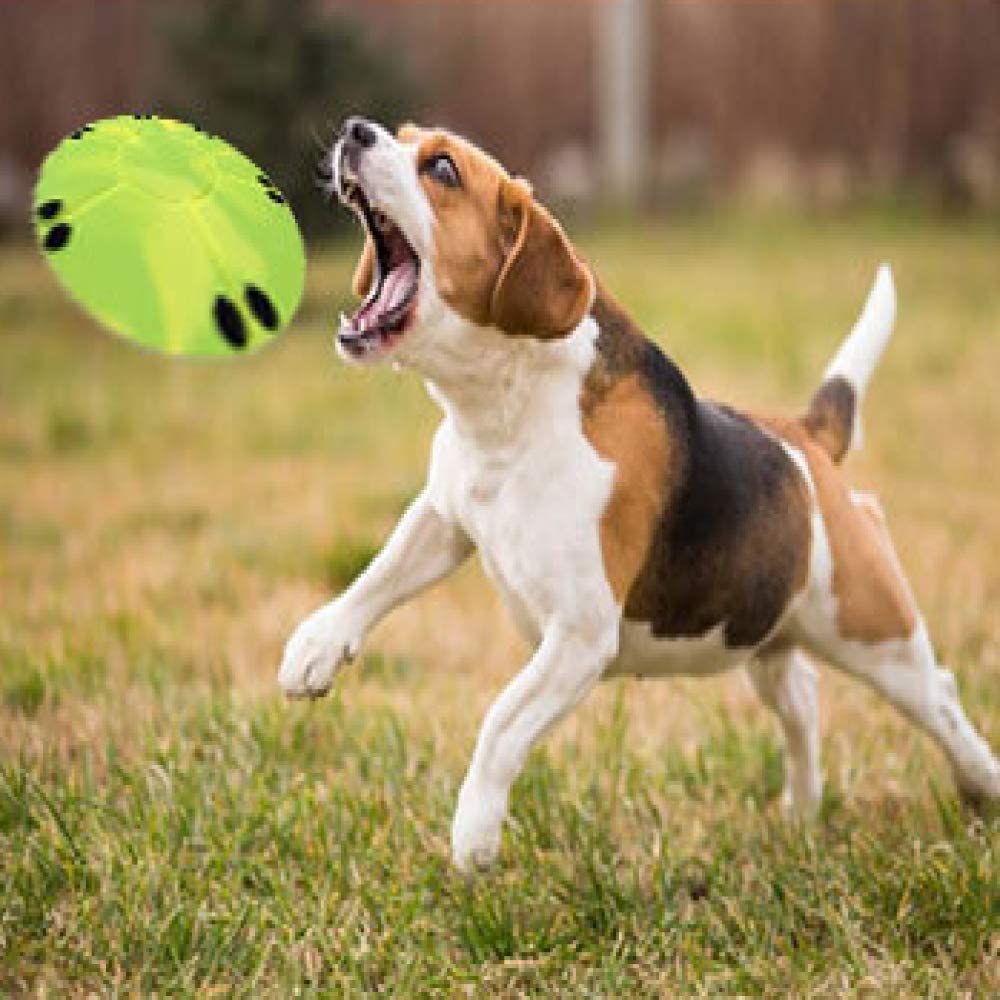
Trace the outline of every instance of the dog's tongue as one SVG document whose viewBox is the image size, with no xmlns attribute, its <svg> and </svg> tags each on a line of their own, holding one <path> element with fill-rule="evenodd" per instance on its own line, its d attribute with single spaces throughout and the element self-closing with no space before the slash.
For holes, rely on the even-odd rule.
<svg viewBox="0 0 1000 1000">
<path fill-rule="evenodd" d="M 398 307 L 404 300 L 416 278 L 416 264 L 411 260 L 407 260 L 394 267 L 386 277 L 379 295 L 379 300 L 382 305 L 382 311 L 387 312 Z"/>
<path fill-rule="evenodd" d="M 375 323 L 403 303 L 416 279 L 416 263 L 409 260 L 398 264 L 385 276 L 379 289 L 377 297 L 365 305 L 358 313 L 356 318 L 370 324 Z"/>
</svg>

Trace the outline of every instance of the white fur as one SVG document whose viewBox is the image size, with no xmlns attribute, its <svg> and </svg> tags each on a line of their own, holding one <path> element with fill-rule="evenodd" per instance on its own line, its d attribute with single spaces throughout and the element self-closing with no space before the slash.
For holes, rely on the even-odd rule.
<svg viewBox="0 0 1000 1000">
<path fill-rule="evenodd" d="M 509 789 L 533 743 L 595 684 L 617 652 L 620 613 L 603 570 L 598 525 L 612 486 L 612 468 L 595 453 L 582 431 L 578 397 L 593 355 L 596 326 L 587 318 L 571 336 L 550 344 L 498 341 L 471 328 L 465 334 L 486 358 L 485 379 L 471 372 L 457 380 L 447 366 L 467 367 L 452 355 L 436 362 L 431 388 L 447 413 L 434 448 L 440 472 L 433 485 L 433 501 L 444 517 L 457 523 L 477 548 L 484 567 L 528 641 L 537 646 L 534 656 L 502 693 L 484 721 L 475 752 L 459 798 L 451 839 L 456 863 L 464 871 L 490 863 L 496 854 Z"/>
<path fill-rule="evenodd" d="M 317 610 L 300 624 L 287 644 L 279 674 L 279 684 L 290 697 L 317 696 L 327 692 L 337 670 L 355 658 L 369 629 L 388 612 L 454 570 L 472 552 L 468 540 L 454 524 L 441 519 L 425 491 L 410 506 L 384 548 L 348 590 L 335 600 Z"/>
<path fill-rule="evenodd" d="M 886 263 L 879 268 L 873 285 L 859 319 L 826 369 L 824 381 L 842 376 L 854 389 L 856 397 L 850 447 L 853 451 L 860 449 L 863 443 L 863 431 L 860 417 L 861 403 L 868 383 L 893 331 L 896 312 L 896 295 L 891 269 Z"/>
<path fill-rule="evenodd" d="M 621 649 L 619 657 L 608 672 L 608 676 L 621 675 L 633 675 L 646 677 L 680 675 L 710 675 L 746 663 L 753 653 L 752 649 L 727 647 L 724 638 L 724 624 L 718 624 L 700 636 L 673 638 L 663 638 L 655 636 L 649 623 L 623 620 L 621 631 Z"/>
<path fill-rule="evenodd" d="M 754 661 L 749 668 L 750 677 L 760 698 L 778 716 L 784 736 L 787 758 L 785 787 L 781 805 L 787 814 L 808 818 L 815 813 L 821 803 L 823 782 L 820 766 L 817 683 L 816 673 L 809 661 L 800 651 L 792 647 L 777 650 Z"/>
<path fill-rule="evenodd" d="M 911 636 L 871 644 L 843 637 L 837 627 L 838 607 L 833 575 L 834 565 L 826 529 L 818 504 L 813 503 L 811 559 L 808 584 L 790 619 L 785 635 L 818 656 L 867 683 L 939 743 L 951 763 L 960 788 L 971 797 L 1000 800 L 1000 765 L 986 743 L 967 719 L 958 698 L 953 675 L 938 664 L 923 620 L 919 618 Z M 815 498 L 815 489 L 804 458 L 798 450 L 790 447 L 789 454 L 798 455 L 797 463 Z"/>
<path fill-rule="evenodd" d="M 445 415 L 434 444 L 426 490 L 400 523 L 385 550 L 342 596 L 304 621 L 287 646 L 278 680 L 290 695 L 323 693 L 338 666 L 357 653 L 366 631 L 383 614 L 457 565 L 473 545 L 535 652 L 487 714 L 458 802 L 452 837 L 454 861 L 464 871 L 490 863 L 496 854 L 509 789 L 533 743 L 589 690 L 618 652 L 620 613 L 603 568 L 598 525 L 612 488 L 613 468 L 593 450 L 582 429 L 578 396 L 594 358 L 597 327 L 589 316 L 569 336 L 549 342 L 512 337 L 465 321 L 437 295 L 431 248 L 430 209 L 417 180 L 413 150 L 380 130 L 375 146 L 361 158 L 357 174 L 371 202 L 395 220 L 422 261 L 416 320 L 393 352 L 393 361 L 420 372 Z"/>
<path fill-rule="evenodd" d="M 815 651 L 867 681 L 942 742 L 965 789 L 1000 798 L 1000 771 L 987 746 L 964 719 L 950 674 L 937 668 L 922 623 L 910 639 L 870 646 L 844 641 L 837 633 L 832 557 L 808 467 L 799 450 L 783 445 L 809 487 L 814 511 L 809 582 L 759 649 L 726 650 L 722 624 L 693 639 L 657 639 L 646 624 L 625 622 L 604 572 L 599 525 L 613 486 L 614 468 L 597 454 L 583 432 L 579 403 L 581 387 L 595 356 L 596 323 L 587 316 L 569 336 L 553 341 L 517 338 L 463 320 L 438 296 L 431 253 L 434 218 L 417 178 L 415 150 L 379 128 L 377 142 L 362 158 L 358 174 L 371 202 L 395 220 L 422 261 L 416 320 L 392 351 L 392 360 L 421 374 L 445 417 L 435 437 L 426 487 L 402 519 L 383 551 L 345 593 L 304 620 L 287 644 L 278 680 L 289 695 L 319 695 L 327 690 L 337 669 L 357 654 L 368 631 L 384 614 L 457 567 L 474 547 L 534 652 L 487 713 L 459 796 L 452 832 L 453 857 L 463 872 L 487 865 L 496 857 L 510 788 L 532 745 L 604 675 L 710 673 L 748 661 L 753 684 L 781 721 L 790 757 L 786 804 L 801 815 L 813 813 L 821 797 L 815 675 L 795 645 Z M 860 394 L 891 329 L 894 299 L 889 271 L 883 267 L 858 324 L 827 373 L 845 375 Z"/>
</svg>

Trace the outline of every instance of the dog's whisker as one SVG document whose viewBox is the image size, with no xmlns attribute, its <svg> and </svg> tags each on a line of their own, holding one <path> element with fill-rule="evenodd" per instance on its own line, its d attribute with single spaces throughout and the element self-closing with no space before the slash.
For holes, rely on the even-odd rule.
<svg viewBox="0 0 1000 1000">
<path fill-rule="evenodd" d="M 316 148 L 327 155 L 339 139 L 339 130 L 334 126 L 327 126 L 326 131 L 333 130 L 330 138 L 325 140 L 315 125 L 311 125 L 309 130 L 311 139 Z"/>
</svg>

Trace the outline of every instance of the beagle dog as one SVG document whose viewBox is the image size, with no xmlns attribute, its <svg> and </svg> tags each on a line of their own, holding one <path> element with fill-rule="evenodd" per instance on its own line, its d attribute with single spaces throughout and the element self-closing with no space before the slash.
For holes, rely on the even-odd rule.
<svg viewBox="0 0 1000 1000">
<path fill-rule="evenodd" d="M 444 414 L 433 443 L 427 482 L 378 556 L 344 593 L 303 620 L 286 646 L 278 680 L 288 696 L 322 696 L 341 667 L 357 656 L 367 632 L 384 614 L 456 569 L 475 550 L 534 653 L 487 712 L 458 800 L 452 831 L 453 861 L 463 872 L 487 866 L 497 857 L 509 791 L 532 745 L 603 677 L 707 674 L 745 665 L 756 690 L 780 721 L 788 753 L 784 803 L 793 814 L 809 816 L 821 800 L 816 680 L 807 652 L 866 682 L 941 744 L 964 796 L 981 803 L 1000 801 L 1000 763 L 963 713 L 952 674 L 940 666 L 874 498 L 850 491 L 837 466 L 860 438 L 859 403 L 894 323 L 895 297 L 890 270 L 882 266 L 860 318 L 833 360 L 803 416 L 764 418 L 698 397 L 676 365 L 630 321 L 523 179 L 512 178 L 493 158 L 450 132 L 405 125 L 395 134 L 357 117 L 347 121 L 331 154 L 331 188 L 364 222 L 366 239 L 353 283 L 363 302 L 337 331 L 338 353 L 351 362 L 390 360 L 419 373 Z"/>
</svg>

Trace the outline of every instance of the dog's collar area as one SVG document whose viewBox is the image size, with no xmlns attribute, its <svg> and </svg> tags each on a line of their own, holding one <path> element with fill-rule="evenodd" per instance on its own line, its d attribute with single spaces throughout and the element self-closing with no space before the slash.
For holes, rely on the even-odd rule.
<svg viewBox="0 0 1000 1000">
<path fill-rule="evenodd" d="M 349 317 L 342 316 L 338 333 L 338 342 L 352 357 L 363 358 L 390 349 L 404 333 L 414 315 L 419 284 L 420 260 L 397 224 L 383 211 L 373 206 L 357 179 L 344 169 L 341 175 L 340 195 L 343 201 L 356 211 L 373 242 L 375 250 L 371 288 L 361 306 Z"/>
</svg>

